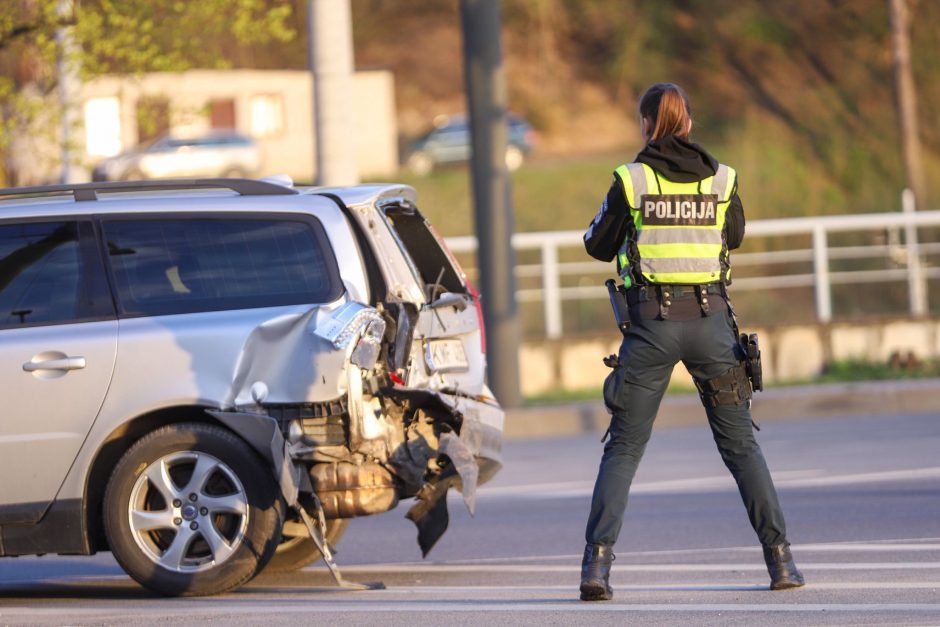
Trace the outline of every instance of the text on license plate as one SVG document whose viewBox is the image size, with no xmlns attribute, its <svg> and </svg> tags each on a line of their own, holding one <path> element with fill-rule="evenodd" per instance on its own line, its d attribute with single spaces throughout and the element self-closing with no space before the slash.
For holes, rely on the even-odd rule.
<svg viewBox="0 0 940 627">
<path fill-rule="evenodd" d="M 469 365 L 463 343 L 458 339 L 438 339 L 427 341 L 425 345 L 425 360 L 429 373 L 444 372 L 465 371 L 469 369 Z"/>
</svg>

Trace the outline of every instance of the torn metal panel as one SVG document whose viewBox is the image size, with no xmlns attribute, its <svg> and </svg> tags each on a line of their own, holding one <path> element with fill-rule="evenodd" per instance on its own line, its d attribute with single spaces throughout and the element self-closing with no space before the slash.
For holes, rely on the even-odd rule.
<svg viewBox="0 0 940 627">
<path fill-rule="evenodd" d="M 306 488 L 310 492 L 309 483 L 300 466 L 293 461 L 289 446 L 283 436 L 276 420 L 264 414 L 242 412 L 208 411 L 208 413 L 219 420 L 234 432 L 238 434 L 264 458 L 271 466 L 286 503 L 290 506 L 296 506 L 300 490 Z"/>
<path fill-rule="evenodd" d="M 402 484 L 402 496 L 412 496 L 418 493 L 424 484 L 426 475 L 437 471 L 437 461 L 439 445 L 435 427 L 435 420 L 431 415 L 419 409 L 414 412 L 405 429 L 403 443 L 392 451 L 387 463 Z"/>
<path fill-rule="evenodd" d="M 479 474 L 479 468 L 472 452 L 465 442 L 458 436 L 451 432 L 446 432 L 440 435 L 440 453 L 447 455 L 459 477 L 462 495 L 465 503 L 471 515 L 475 514 L 475 496 Z"/>
<path fill-rule="evenodd" d="M 332 551 L 326 539 L 326 523 L 323 508 L 315 493 L 310 492 L 304 494 L 297 510 L 311 538 L 317 547 L 325 563 L 338 586 L 349 589 L 356 590 L 385 589 L 385 585 L 381 582 L 367 583 L 350 582 L 345 580 L 334 560 Z"/>
<path fill-rule="evenodd" d="M 474 397 L 433 391 L 396 388 L 389 393 L 401 401 L 421 408 L 415 415 L 415 420 L 408 428 L 405 444 L 395 452 L 389 462 L 396 470 L 396 475 L 407 483 L 417 481 L 416 474 L 426 468 L 432 471 L 431 456 L 445 455 L 450 461 L 441 474 L 432 478 L 416 492 L 417 501 L 406 516 L 416 524 L 418 531 L 418 542 L 425 557 L 447 529 L 449 518 L 445 495 L 450 486 L 459 487 L 466 505 L 472 515 L 475 511 L 475 496 L 477 487 L 491 478 L 501 466 L 502 431 L 504 413 L 494 399 L 483 397 Z"/>
<path fill-rule="evenodd" d="M 328 341 L 312 332 L 324 321 L 331 318 L 333 311 L 342 303 L 338 302 L 332 305 L 312 308 L 305 313 L 280 316 L 266 321 L 253 329 L 244 343 L 237 361 L 229 394 L 222 403 L 223 408 L 255 406 L 259 403 L 250 390 L 259 382 L 265 384 L 264 402 L 275 403 L 319 402 L 333 400 L 345 391 L 345 367 L 348 357 L 345 351 L 336 350 Z"/>
<path fill-rule="evenodd" d="M 465 443 L 476 458 L 480 468 L 479 485 L 486 483 L 501 468 L 503 433 L 505 413 L 491 396 L 488 388 L 484 387 L 487 396 L 476 398 L 461 396 L 455 398 L 455 409 L 462 415 L 462 425 L 459 438 Z"/>
<path fill-rule="evenodd" d="M 459 478 L 455 475 L 440 479 L 435 483 L 426 485 L 417 496 L 417 501 L 407 513 L 406 518 L 413 521 L 418 530 L 418 543 L 424 559 L 446 531 L 449 525 L 449 513 L 447 507 L 446 493 L 449 489 Z"/>
</svg>

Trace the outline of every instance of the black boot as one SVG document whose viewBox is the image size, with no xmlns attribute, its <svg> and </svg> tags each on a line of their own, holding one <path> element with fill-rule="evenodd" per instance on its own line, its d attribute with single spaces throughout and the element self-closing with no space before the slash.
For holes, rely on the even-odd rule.
<svg viewBox="0 0 940 627">
<path fill-rule="evenodd" d="M 612 562 L 615 558 L 611 545 L 587 544 L 582 563 L 580 590 L 580 599 L 584 601 L 612 600 L 613 592 L 609 584 L 609 576 Z"/>
<path fill-rule="evenodd" d="M 789 543 L 785 542 L 771 547 L 763 546 L 763 554 L 771 579 L 770 590 L 780 590 L 804 586 L 804 579 L 802 574 L 796 566 L 791 553 Z"/>
</svg>

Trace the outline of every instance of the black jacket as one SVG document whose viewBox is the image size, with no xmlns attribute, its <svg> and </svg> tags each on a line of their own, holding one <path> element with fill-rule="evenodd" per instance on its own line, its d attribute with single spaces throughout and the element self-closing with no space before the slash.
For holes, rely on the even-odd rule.
<svg viewBox="0 0 940 627">
<path fill-rule="evenodd" d="M 718 161 L 699 145 L 671 135 L 648 143 L 636 157 L 635 162 L 647 164 L 668 180 L 683 183 L 698 181 L 714 175 L 718 166 Z M 593 257 L 606 262 L 613 260 L 624 241 L 630 220 L 629 206 L 619 177 L 615 173 L 614 180 L 600 209 L 585 233 L 584 240 L 586 250 Z M 744 236 L 745 222 L 743 207 L 738 197 L 737 176 L 727 214 L 723 233 L 728 250 L 739 248 Z"/>
</svg>

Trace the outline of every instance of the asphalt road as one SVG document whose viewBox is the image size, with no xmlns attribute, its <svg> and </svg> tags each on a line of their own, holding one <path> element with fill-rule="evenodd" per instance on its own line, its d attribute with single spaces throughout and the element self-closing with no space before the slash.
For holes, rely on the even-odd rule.
<svg viewBox="0 0 940 627">
<path fill-rule="evenodd" d="M 758 436 L 777 482 L 796 559 L 808 580 L 805 589 L 770 593 L 762 559 L 733 483 L 719 458 L 705 426 L 657 429 L 638 473 L 613 569 L 614 601 L 587 604 L 576 600 L 583 527 L 601 446 L 597 436 L 507 442 L 504 471 L 478 494 L 476 517 L 470 518 L 460 498 L 450 499 L 451 528 L 426 561 L 421 561 L 412 524 L 402 518 L 408 504 L 384 515 L 354 521 L 339 547 L 338 560 L 348 580 L 385 582 L 386 591 L 346 591 L 335 588 L 321 566 L 290 575 L 260 577 L 235 593 L 206 599 L 163 599 L 153 597 L 126 578 L 108 554 L 87 558 L 42 557 L 0 560 L 0 624 L 170 624 L 212 621 L 218 624 L 547 625 L 591 624 L 712 625 L 762 624 L 940 625 L 940 413 L 896 416 L 850 417 L 768 423 Z"/>
</svg>

